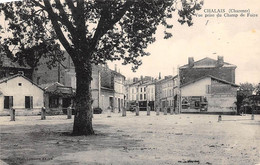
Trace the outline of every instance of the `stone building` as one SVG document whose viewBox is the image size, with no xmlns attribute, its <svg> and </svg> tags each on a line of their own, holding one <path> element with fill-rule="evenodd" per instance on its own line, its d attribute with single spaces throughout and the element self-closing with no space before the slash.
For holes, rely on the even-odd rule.
<svg viewBox="0 0 260 165">
<path fill-rule="evenodd" d="M 194 62 L 193 58 L 189 58 L 187 65 L 180 67 L 179 72 L 180 76 L 181 108 L 181 113 L 185 112 L 216 113 L 229 113 L 236 114 L 236 102 L 237 90 L 239 86 L 235 84 L 235 72 L 236 66 L 232 64 L 227 63 L 223 61 L 223 57 L 218 56 L 218 60 L 214 60 L 209 58 L 205 58 L 201 60 Z"/>
<path fill-rule="evenodd" d="M 156 81 L 156 96 L 155 103 L 158 108 L 159 108 L 162 112 L 164 108 L 166 108 L 168 109 L 176 107 L 176 103 L 175 99 L 176 91 L 175 89 L 177 85 L 176 82 L 177 76 L 165 76 L 165 78 L 160 80 Z"/>
<path fill-rule="evenodd" d="M 211 75 L 217 78 L 233 83 L 235 83 L 235 72 L 236 66 L 232 64 L 225 62 L 223 56 L 218 56 L 218 59 L 216 60 L 207 57 L 195 62 L 193 57 L 189 57 L 187 65 L 182 66 L 179 68 L 180 80 L 181 85 L 189 82 L 195 80 L 204 76 Z"/>
<path fill-rule="evenodd" d="M 154 110 L 155 96 L 155 83 L 152 77 L 146 76 L 143 78 L 142 76 L 138 81 L 135 77 L 132 82 L 130 82 L 126 85 L 127 101 L 127 107 L 129 110 L 133 110 L 133 106 L 134 108 L 137 104 L 139 106 L 140 110 L 147 110 L 147 107 L 150 106 L 151 110 Z"/>
<path fill-rule="evenodd" d="M 100 108 L 105 112 L 110 105 L 113 111 L 120 111 L 124 106 L 125 95 L 125 91 L 124 87 L 125 77 L 121 74 L 114 70 L 109 69 L 108 66 L 92 65 L 92 77 L 93 79 L 91 83 L 91 90 L 92 94 L 93 104 L 92 103 L 93 108 Z M 58 63 L 55 67 L 49 68 L 47 64 L 47 59 L 41 59 L 38 65 L 33 74 L 33 81 L 42 86 L 46 86 L 49 84 L 60 83 L 63 89 L 69 89 L 71 88 L 74 93 L 75 92 L 76 86 L 76 78 L 75 67 L 69 55 L 65 52 L 65 60 Z M 60 98 L 59 104 L 63 104 L 59 107 L 67 108 L 68 105 L 64 106 L 65 100 L 69 100 L 68 95 L 67 90 L 61 90 L 60 97 L 67 96 L 63 98 Z M 51 96 L 49 102 L 56 102 L 51 99 Z M 71 93 L 69 96 L 74 96 L 73 93 Z M 47 106 L 46 109 L 53 109 Z M 69 99 L 73 100 L 72 97 Z"/>
</svg>

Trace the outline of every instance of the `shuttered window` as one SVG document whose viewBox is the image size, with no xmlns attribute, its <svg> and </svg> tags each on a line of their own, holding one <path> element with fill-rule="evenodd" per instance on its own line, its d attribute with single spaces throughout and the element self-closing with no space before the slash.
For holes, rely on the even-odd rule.
<svg viewBox="0 0 260 165">
<path fill-rule="evenodd" d="M 4 96 L 4 109 L 11 109 L 9 108 L 13 107 L 13 96 Z"/>
<path fill-rule="evenodd" d="M 25 96 L 25 108 L 30 109 L 34 108 L 33 107 L 33 96 Z"/>
</svg>

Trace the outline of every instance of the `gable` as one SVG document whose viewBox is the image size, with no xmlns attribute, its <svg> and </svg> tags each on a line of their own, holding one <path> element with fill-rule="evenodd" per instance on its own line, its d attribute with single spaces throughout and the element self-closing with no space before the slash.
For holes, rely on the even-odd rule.
<svg viewBox="0 0 260 165">
<path fill-rule="evenodd" d="M 191 68 L 206 68 L 217 67 L 217 62 L 219 61 L 209 58 L 210 57 L 206 57 L 202 59 L 194 62 L 194 66 Z M 224 65 L 221 67 L 236 67 L 235 65 L 225 62 L 224 61 Z M 180 69 L 189 68 L 189 65 L 187 64 L 185 65 L 180 67 Z"/>
<path fill-rule="evenodd" d="M 25 96 L 23 95 L 32 96 L 43 95 L 44 91 L 33 83 L 29 81 L 21 76 L 18 76 L 1 83 L 0 84 L 0 89 L 3 94 L 3 95 L 12 96 L 16 95 Z"/>
</svg>

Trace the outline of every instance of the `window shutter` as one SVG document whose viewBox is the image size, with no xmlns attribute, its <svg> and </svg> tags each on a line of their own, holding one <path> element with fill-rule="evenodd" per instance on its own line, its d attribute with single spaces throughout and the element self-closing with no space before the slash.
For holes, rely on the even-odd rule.
<svg viewBox="0 0 260 165">
<path fill-rule="evenodd" d="M 13 96 L 9 96 L 9 106 L 10 108 L 13 107 Z"/>
<path fill-rule="evenodd" d="M 30 108 L 33 108 L 33 96 L 30 96 Z"/>
<path fill-rule="evenodd" d="M 4 109 L 9 109 L 9 104 L 10 106 L 9 101 L 9 96 L 4 96 Z"/>
<path fill-rule="evenodd" d="M 30 97 L 29 96 L 25 96 L 25 107 L 26 109 L 30 108 Z"/>
</svg>

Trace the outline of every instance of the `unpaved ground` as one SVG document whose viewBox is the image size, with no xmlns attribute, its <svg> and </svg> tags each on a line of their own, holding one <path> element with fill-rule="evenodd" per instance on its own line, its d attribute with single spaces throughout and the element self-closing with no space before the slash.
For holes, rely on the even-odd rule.
<svg viewBox="0 0 260 165">
<path fill-rule="evenodd" d="M 112 118 L 107 118 L 107 114 L 98 115 L 94 115 L 93 123 L 96 135 L 88 136 L 69 136 L 68 134 L 72 129 L 73 120 L 67 120 L 65 116 L 48 116 L 46 121 L 39 120 L 41 116 L 17 116 L 15 122 L 11 122 L 9 117 L 0 117 L 0 145 L 1 149 L 0 158 L 4 162 L 8 164 L 44 164 L 48 165 L 55 164 L 86 164 L 91 165 L 110 164 L 145 164 L 149 165 L 170 164 L 179 164 L 183 165 L 194 164 L 214 164 L 251 165 L 260 163 L 260 116 L 255 116 L 255 120 L 250 120 L 252 116 L 222 116 L 223 122 L 217 122 L 218 115 L 196 115 L 192 114 L 170 115 L 164 115 L 156 116 L 153 111 L 150 116 L 146 116 L 145 112 L 141 112 L 139 117 L 133 113 L 128 112 L 127 117 L 121 117 L 120 114 L 112 114 Z"/>
</svg>

